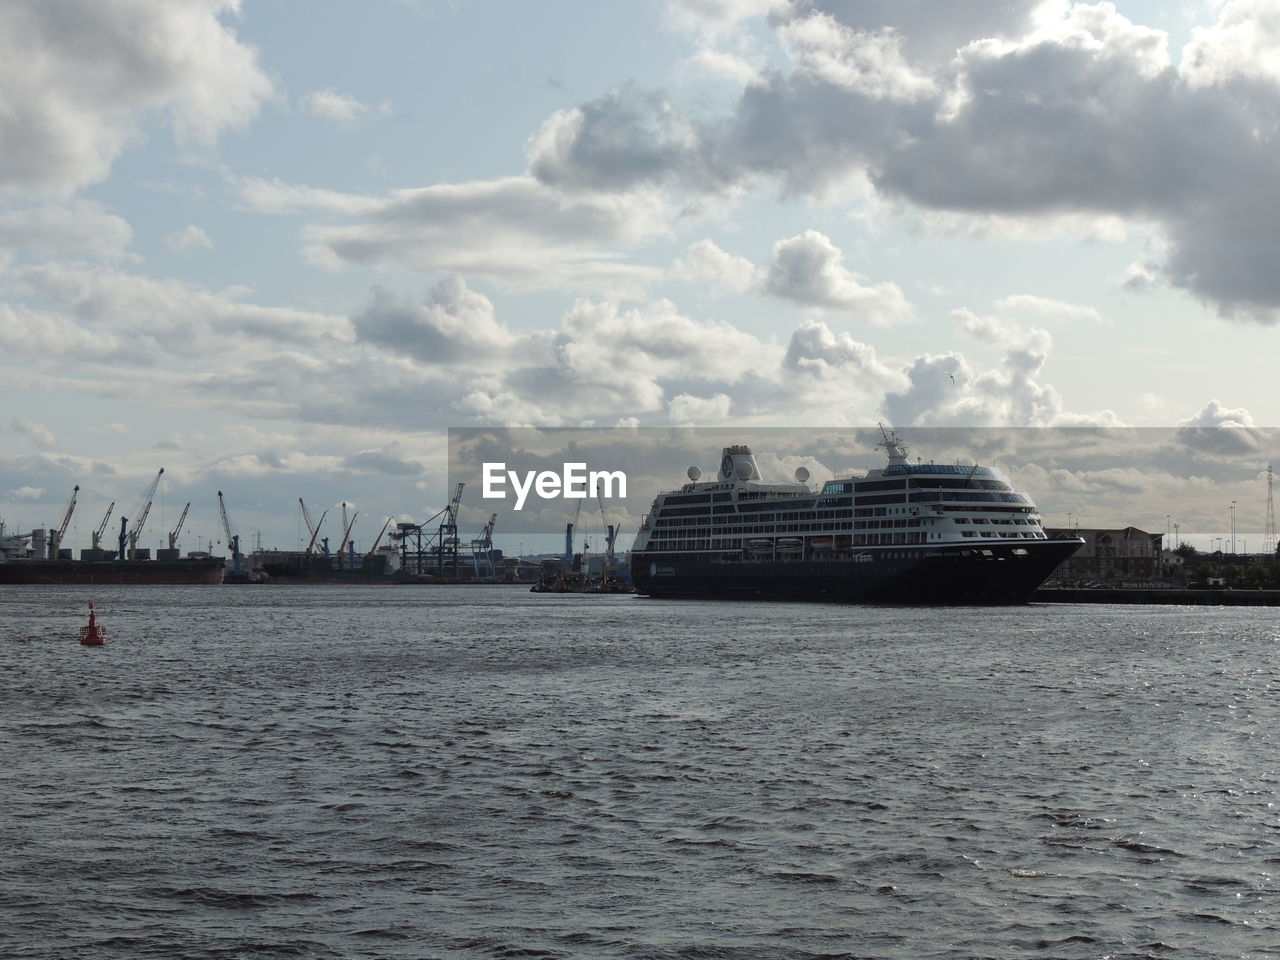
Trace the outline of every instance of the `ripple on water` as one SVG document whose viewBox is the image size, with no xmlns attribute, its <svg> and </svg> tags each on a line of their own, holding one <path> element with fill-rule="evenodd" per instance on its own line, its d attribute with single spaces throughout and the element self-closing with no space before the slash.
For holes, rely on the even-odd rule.
<svg viewBox="0 0 1280 960">
<path fill-rule="evenodd" d="M 1201 957 L 1266 955 L 1280 939 L 1274 912 L 1280 821 L 1276 816 L 1279 668 L 1267 609 L 1025 607 L 1002 611 L 653 602 L 620 596 L 567 604 L 505 588 L 272 588 L 257 590 L 95 588 L 93 600 L 112 617 L 112 645 L 89 655 L 71 642 L 85 595 L 80 588 L 12 590 L 0 594 L 0 742 L 5 743 L 6 815 L 0 823 L 0 917 L 7 955 L 18 957 L 293 957 L 386 960 L 423 957 L 722 958 Z"/>
</svg>

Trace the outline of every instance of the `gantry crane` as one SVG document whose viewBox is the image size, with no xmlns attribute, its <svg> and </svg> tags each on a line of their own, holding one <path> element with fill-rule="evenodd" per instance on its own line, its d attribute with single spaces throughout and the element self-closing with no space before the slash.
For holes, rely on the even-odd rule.
<svg viewBox="0 0 1280 960">
<path fill-rule="evenodd" d="M 457 519 L 463 490 L 465 486 L 464 482 L 458 482 L 448 505 L 442 512 L 443 517 L 437 532 L 437 575 L 443 575 L 446 556 L 451 560 L 454 578 L 458 576 L 458 555 L 459 541 L 457 527 Z"/>
<path fill-rule="evenodd" d="M 174 529 L 168 535 L 168 544 L 170 550 L 177 550 L 177 539 L 179 535 L 189 511 L 190 502 L 187 502 L 183 509 Z"/>
<path fill-rule="evenodd" d="M 128 558 L 132 560 L 137 559 L 137 542 L 144 529 L 147 518 L 151 509 L 154 496 L 164 471 L 162 466 L 145 492 L 139 504 L 135 509 L 133 526 L 128 530 Z"/>
<path fill-rule="evenodd" d="M 48 557 L 55 560 L 59 558 L 59 548 L 68 527 L 76 505 L 79 488 L 77 484 L 73 489 L 68 505 L 58 529 L 51 531 L 48 547 Z"/>
<path fill-rule="evenodd" d="M 227 543 L 232 552 L 233 565 L 232 570 L 232 575 L 238 577 L 243 575 L 238 535 L 233 535 L 225 507 L 223 493 L 219 489 L 217 493 L 220 517 Z"/>
<path fill-rule="evenodd" d="M 103 518 L 96 531 L 91 532 L 91 542 L 93 551 L 101 549 L 101 541 L 115 504 L 113 500 L 109 505 Z"/>
</svg>

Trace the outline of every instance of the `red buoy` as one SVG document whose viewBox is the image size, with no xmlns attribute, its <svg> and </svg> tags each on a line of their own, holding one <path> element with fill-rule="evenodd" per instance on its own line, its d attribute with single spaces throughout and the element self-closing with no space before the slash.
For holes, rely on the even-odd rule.
<svg viewBox="0 0 1280 960">
<path fill-rule="evenodd" d="M 88 625 L 80 629 L 80 641 L 82 645 L 93 646 L 106 645 L 106 629 L 97 623 L 93 603 L 89 602 L 89 608 L 90 612 Z"/>
</svg>

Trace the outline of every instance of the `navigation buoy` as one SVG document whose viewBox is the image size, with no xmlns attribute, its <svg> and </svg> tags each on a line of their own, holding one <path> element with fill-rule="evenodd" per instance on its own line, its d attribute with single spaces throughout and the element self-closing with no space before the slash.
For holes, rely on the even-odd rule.
<svg viewBox="0 0 1280 960">
<path fill-rule="evenodd" d="M 79 629 L 81 645 L 91 646 L 106 645 L 106 629 L 97 623 L 93 603 L 89 602 L 89 608 L 90 612 L 88 625 Z"/>
</svg>

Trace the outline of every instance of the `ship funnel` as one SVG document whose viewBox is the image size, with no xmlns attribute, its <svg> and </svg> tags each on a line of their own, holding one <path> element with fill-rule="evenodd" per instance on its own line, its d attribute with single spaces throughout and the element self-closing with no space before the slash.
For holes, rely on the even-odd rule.
<svg viewBox="0 0 1280 960">
<path fill-rule="evenodd" d="M 759 481 L 761 478 L 756 461 L 749 447 L 745 445 L 734 445 L 723 449 L 719 476 L 722 481 L 730 481 L 737 480 L 746 481 L 750 480 Z"/>
</svg>

